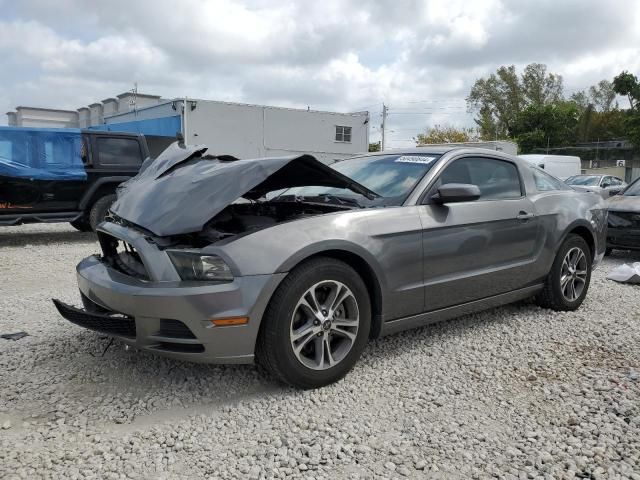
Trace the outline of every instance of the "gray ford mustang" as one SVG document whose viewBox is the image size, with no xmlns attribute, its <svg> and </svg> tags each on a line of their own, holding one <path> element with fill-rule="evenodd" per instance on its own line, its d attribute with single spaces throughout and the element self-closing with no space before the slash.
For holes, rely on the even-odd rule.
<svg viewBox="0 0 640 480">
<path fill-rule="evenodd" d="M 215 363 L 251 363 L 255 358 L 279 379 L 302 388 L 320 387 L 340 379 L 353 367 L 369 339 L 531 297 L 540 305 L 560 311 L 578 309 L 587 294 L 592 267 L 604 256 L 607 213 L 600 195 L 573 190 L 561 181 L 515 157 L 488 150 L 456 148 L 426 148 L 370 154 L 326 166 L 309 155 L 245 160 L 206 154 L 206 147 L 175 144 L 122 186 L 108 218 L 97 229 L 102 252 L 84 259 L 76 268 L 83 309 L 53 300 L 61 315 L 75 324 L 118 338 L 135 347 L 179 359 Z"/>
</svg>

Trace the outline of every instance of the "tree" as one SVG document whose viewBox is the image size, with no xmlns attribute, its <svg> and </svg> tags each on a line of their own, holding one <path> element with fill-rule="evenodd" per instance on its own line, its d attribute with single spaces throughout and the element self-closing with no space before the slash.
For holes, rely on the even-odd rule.
<svg viewBox="0 0 640 480">
<path fill-rule="evenodd" d="M 626 113 L 625 123 L 626 137 L 633 143 L 636 148 L 640 149 L 640 83 L 636 76 L 626 71 L 624 71 L 614 78 L 613 83 L 614 90 L 617 94 L 627 96 L 631 108 Z"/>
<path fill-rule="evenodd" d="M 547 72 L 546 65 L 533 63 L 526 67 L 520 77 L 514 66 L 502 66 L 487 78 L 483 78 L 476 80 L 466 100 L 469 110 L 479 112 L 475 120 L 480 130 L 481 137 L 486 139 L 501 138 L 507 138 L 513 136 L 512 132 L 519 114 L 526 108 L 530 106 L 540 107 L 563 99 L 563 85 L 562 76 Z"/>
<path fill-rule="evenodd" d="M 571 100 L 575 102 L 583 111 L 590 105 L 592 105 L 592 109 L 597 112 L 608 112 L 618 107 L 617 102 L 615 102 L 616 94 L 613 83 L 606 80 L 602 80 L 597 84 L 592 86 L 587 90 L 578 91 L 571 96 Z"/>
<path fill-rule="evenodd" d="M 459 128 L 449 125 L 435 125 L 434 127 L 428 128 L 425 133 L 418 134 L 414 139 L 417 145 L 451 143 L 457 143 L 473 141 L 478 139 L 476 130 L 472 128 Z"/>
<path fill-rule="evenodd" d="M 543 148 L 549 145 L 555 147 L 572 145 L 575 141 L 575 133 L 579 123 L 580 114 L 578 106 L 573 101 L 558 101 L 552 104 L 540 105 L 530 105 L 520 112 L 514 125 L 512 132 L 518 143 L 520 150 L 525 154 L 536 148 Z"/>
<path fill-rule="evenodd" d="M 614 78 L 613 83 L 614 92 L 620 95 L 627 96 L 631 110 L 637 107 L 640 100 L 640 84 L 636 76 L 626 71 L 624 71 Z"/>
<path fill-rule="evenodd" d="M 380 150 L 380 142 L 376 142 L 374 143 L 369 143 L 368 151 L 371 152 L 379 152 Z"/>
<path fill-rule="evenodd" d="M 543 64 L 534 63 L 526 66 L 522 75 L 522 89 L 526 104 L 529 106 L 541 106 L 557 102 L 563 100 L 563 83 L 561 75 L 551 73 L 547 74 L 547 67 Z"/>
<path fill-rule="evenodd" d="M 590 87 L 589 90 L 589 96 L 596 111 L 601 112 L 608 112 L 617 107 L 617 103 L 615 103 L 616 93 L 614 89 L 613 83 L 606 80 L 601 80 L 598 84 Z"/>
</svg>

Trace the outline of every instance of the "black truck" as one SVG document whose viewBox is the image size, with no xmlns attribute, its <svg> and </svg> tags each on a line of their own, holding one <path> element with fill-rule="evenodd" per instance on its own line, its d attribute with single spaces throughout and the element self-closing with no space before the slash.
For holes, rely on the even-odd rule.
<svg viewBox="0 0 640 480">
<path fill-rule="evenodd" d="M 176 137 L 146 136 L 135 133 L 72 129 L 57 129 L 10 127 L 0 127 L 0 225 L 17 225 L 25 223 L 50 222 L 69 222 L 79 231 L 91 231 L 103 220 L 115 198 L 115 192 L 118 185 L 136 175 L 143 161 L 149 157 L 154 158 L 171 143 L 176 141 Z"/>
</svg>

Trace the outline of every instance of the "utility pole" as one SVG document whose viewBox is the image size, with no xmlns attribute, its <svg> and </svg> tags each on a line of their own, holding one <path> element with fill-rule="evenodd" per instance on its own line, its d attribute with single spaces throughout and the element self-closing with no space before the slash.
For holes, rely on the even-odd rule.
<svg viewBox="0 0 640 480">
<path fill-rule="evenodd" d="M 381 135 L 381 151 L 385 151 L 385 133 L 386 123 L 387 111 L 387 107 L 383 102 L 382 109 L 382 114 Z"/>
</svg>

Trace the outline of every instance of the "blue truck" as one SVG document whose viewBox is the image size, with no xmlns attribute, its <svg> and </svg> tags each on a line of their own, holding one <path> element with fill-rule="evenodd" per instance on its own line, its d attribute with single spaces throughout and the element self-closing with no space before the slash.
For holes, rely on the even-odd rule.
<svg viewBox="0 0 640 480">
<path fill-rule="evenodd" d="M 43 222 L 68 222 L 80 231 L 91 231 L 104 219 L 114 199 L 117 186 L 137 174 L 143 161 L 149 157 L 154 158 L 171 143 L 176 141 L 176 137 L 146 136 L 136 133 L 73 129 L 59 129 L 12 127 L 0 127 L 0 225 L 14 225 Z"/>
</svg>

